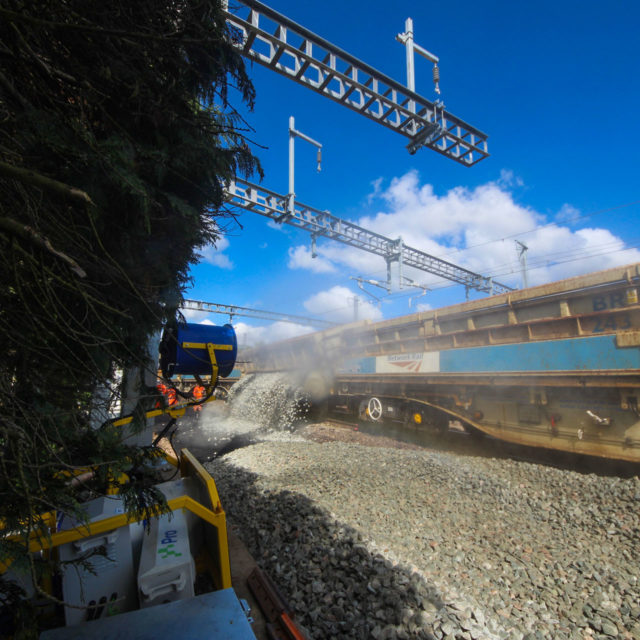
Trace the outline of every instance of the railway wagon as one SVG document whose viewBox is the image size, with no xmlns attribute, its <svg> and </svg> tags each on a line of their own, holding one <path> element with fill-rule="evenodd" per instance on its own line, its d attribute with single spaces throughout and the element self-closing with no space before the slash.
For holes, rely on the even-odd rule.
<svg viewBox="0 0 640 640">
<path fill-rule="evenodd" d="M 296 370 L 312 400 L 375 421 L 396 421 L 413 424 L 417 429 L 442 430 L 453 420 L 471 432 L 481 432 L 508 442 L 640 463 L 640 301 L 640 264 L 635 264 L 375 323 L 364 321 L 333 328 L 247 352 L 245 371 Z"/>
</svg>

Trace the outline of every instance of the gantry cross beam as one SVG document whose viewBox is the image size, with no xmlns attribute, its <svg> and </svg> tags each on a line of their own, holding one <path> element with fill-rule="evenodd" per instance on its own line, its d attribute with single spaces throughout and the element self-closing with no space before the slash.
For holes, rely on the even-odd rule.
<svg viewBox="0 0 640 640">
<path fill-rule="evenodd" d="M 514 289 L 492 279 L 473 272 L 413 248 L 403 245 L 401 241 L 388 238 L 324 211 L 296 202 L 292 213 L 288 205 L 288 196 L 279 194 L 249 182 L 237 178 L 227 186 L 227 198 L 229 202 L 245 210 L 262 215 L 278 222 L 283 222 L 310 232 L 313 243 L 317 237 L 325 237 L 369 252 L 382 257 L 388 262 L 399 260 L 403 264 L 463 285 L 468 288 L 491 294 L 505 293 Z"/>
<path fill-rule="evenodd" d="M 311 326 L 319 328 L 328 328 L 337 324 L 326 320 L 262 310 L 238 306 L 189 299 L 185 299 L 181 307 L 183 309 L 198 311 L 203 311 L 228 315 L 231 319 L 235 316 L 239 316 L 285 322 L 306 326 Z"/>
<path fill-rule="evenodd" d="M 238 46 L 245 56 L 409 138 L 408 149 L 412 154 L 422 147 L 427 147 L 466 166 L 471 166 L 488 156 L 487 135 L 446 111 L 441 103 L 430 101 L 296 23 L 256 0 L 232 0 L 226 11 L 228 24 L 239 31 Z"/>
</svg>

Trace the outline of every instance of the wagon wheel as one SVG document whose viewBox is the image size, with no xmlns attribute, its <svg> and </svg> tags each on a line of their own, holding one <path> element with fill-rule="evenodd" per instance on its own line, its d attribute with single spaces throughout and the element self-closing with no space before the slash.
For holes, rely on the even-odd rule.
<svg viewBox="0 0 640 640">
<path fill-rule="evenodd" d="M 376 397 L 372 397 L 369 401 L 367 407 L 367 411 L 370 419 L 376 422 L 381 420 L 383 411 L 381 401 Z"/>
</svg>

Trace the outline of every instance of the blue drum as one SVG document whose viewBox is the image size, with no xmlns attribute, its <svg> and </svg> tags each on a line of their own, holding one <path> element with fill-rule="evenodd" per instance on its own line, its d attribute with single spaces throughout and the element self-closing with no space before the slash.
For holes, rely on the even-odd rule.
<svg viewBox="0 0 640 640">
<path fill-rule="evenodd" d="M 184 343 L 198 343 L 230 346 L 231 350 L 214 349 L 219 376 L 224 377 L 228 376 L 233 370 L 237 355 L 237 341 L 235 331 L 230 324 L 219 326 L 205 324 L 185 323 L 178 323 L 164 329 L 162 340 L 160 346 L 160 367 L 165 378 L 169 378 L 175 374 L 184 375 L 210 375 L 212 371 L 211 362 L 207 348 L 183 348 Z"/>
</svg>

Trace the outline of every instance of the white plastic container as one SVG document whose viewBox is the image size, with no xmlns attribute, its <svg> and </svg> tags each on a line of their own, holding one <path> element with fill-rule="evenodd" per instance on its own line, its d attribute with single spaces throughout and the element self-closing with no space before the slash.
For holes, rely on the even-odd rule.
<svg viewBox="0 0 640 640">
<path fill-rule="evenodd" d="M 75 541 L 61 546 L 59 552 L 61 562 L 85 558 L 93 572 L 80 566 L 66 566 L 63 571 L 62 585 L 64 601 L 85 608 L 65 607 L 65 621 L 68 626 L 135 609 L 137 604 L 135 575 L 132 554 L 130 526 L 123 526 L 115 530 Z M 89 522 L 94 523 L 105 518 L 124 513 L 124 508 L 121 498 L 114 496 L 99 498 L 89 502 L 85 506 Z M 67 530 L 85 525 L 65 516 L 59 523 L 58 530 Z M 94 553 L 102 547 L 105 555 Z"/>
<path fill-rule="evenodd" d="M 193 482 L 188 478 L 180 478 L 170 481 L 166 481 L 155 485 L 155 488 L 161 491 L 167 500 L 170 500 L 185 495 L 190 495 L 193 490 Z"/>
<path fill-rule="evenodd" d="M 202 497 L 197 484 L 193 478 L 179 478 L 179 479 L 168 481 L 155 485 L 156 488 L 163 493 L 167 501 L 186 495 L 201 503 Z M 188 510 L 181 511 L 186 519 L 189 535 L 189 542 L 192 556 L 196 557 L 202 548 L 203 540 L 202 522 L 195 514 Z"/>
<path fill-rule="evenodd" d="M 138 592 L 140 609 L 160 604 L 194 597 L 195 564 L 191 555 L 187 519 L 181 510 L 152 519 L 149 534 L 144 536 L 142 551 L 138 573 Z"/>
</svg>

